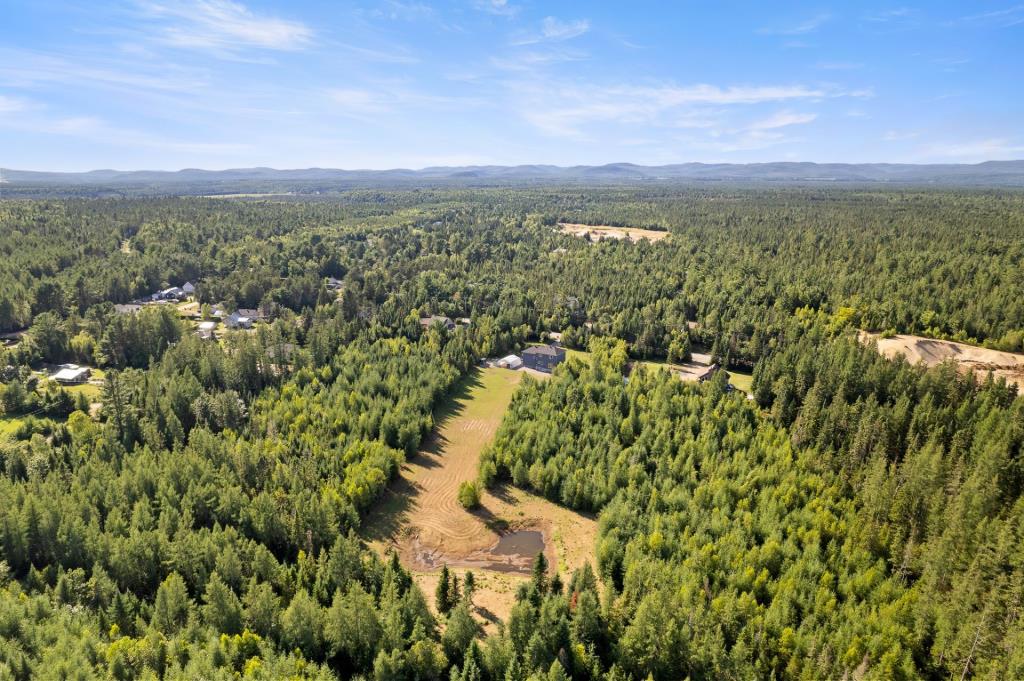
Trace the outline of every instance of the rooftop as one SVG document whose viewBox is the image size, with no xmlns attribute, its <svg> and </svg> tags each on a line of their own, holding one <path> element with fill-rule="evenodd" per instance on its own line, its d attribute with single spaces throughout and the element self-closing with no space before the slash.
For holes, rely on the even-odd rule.
<svg viewBox="0 0 1024 681">
<path fill-rule="evenodd" d="M 537 346 L 532 346 L 524 350 L 522 354 L 557 356 L 565 351 L 550 345 L 539 345 Z"/>
</svg>

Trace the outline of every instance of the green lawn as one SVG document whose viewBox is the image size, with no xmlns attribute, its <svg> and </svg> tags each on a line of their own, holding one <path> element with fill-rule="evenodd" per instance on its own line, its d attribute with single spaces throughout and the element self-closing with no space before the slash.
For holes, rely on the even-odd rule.
<svg viewBox="0 0 1024 681">
<path fill-rule="evenodd" d="M 76 385 L 64 386 L 64 390 L 69 393 L 74 395 L 79 394 L 83 394 L 91 401 L 98 401 L 102 393 L 102 388 L 100 386 L 87 383 Z"/>
<path fill-rule="evenodd" d="M 11 436 L 13 436 L 14 431 L 22 424 L 22 419 L 18 417 L 0 416 L 0 438 Z"/>
<path fill-rule="evenodd" d="M 737 389 L 749 395 L 752 394 L 752 374 L 747 372 L 739 372 L 734 370 L 728 372 L 729 382 Z"/>
</svg>

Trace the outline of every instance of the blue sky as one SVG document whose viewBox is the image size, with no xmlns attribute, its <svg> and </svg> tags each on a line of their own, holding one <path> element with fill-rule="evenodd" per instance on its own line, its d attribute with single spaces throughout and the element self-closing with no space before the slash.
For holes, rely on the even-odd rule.
<svg viewBox="0 0 1024 681">
<path fill-rule="evenodd" d="M 445 165 L 545 163 L 558 164 L 805 161 L 973 162 L 1024 157 L 1024 4 L 985 2 L 803 4 L 700 2 L 544 2 L 523 0 L 385 1 L 144 0 L 72 2 L 66 0 L 0 1 L 0 167 L 52 170 L 222 168 L 247 166 L 381 168 Z"/>
</svg>

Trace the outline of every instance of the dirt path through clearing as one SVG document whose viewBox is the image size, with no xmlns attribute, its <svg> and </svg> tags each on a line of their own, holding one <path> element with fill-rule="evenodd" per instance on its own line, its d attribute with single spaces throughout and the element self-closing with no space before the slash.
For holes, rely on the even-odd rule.
<svg viewBox="0 0 1024 681">
<path fill-rule="evenodd" d="M 459 484 L 476 478 L 480 453 L 493 440 L 516 387 L 528 372 L 493 368 L 476 368 L 462 381 L 448 404 L 435 415 L 436 428 L 420 452 L 402 467 L 401 474 L 363 524 L 365 538 L 381 554 L 393 547 L 430 597 L 438 571 L 445 563 L 460 573 L 471 568 L 477 576 L 478 589 L 475 601 L 485 621 L 504 619 L 513 603 L 515 586 L 527 576 L 535 555 L 508 552 L 497 544 L 504 536 L 506 545 L 533 545 L 530 541 L 519 542 L 508 534 L 518 531 L 535 531 L 543 534 L 544 550 L 550 563 L 566 574 L 588 560 L 593 561 L 596 521 L 517 488 L 503 487 L 482 494 L 480 509 L 469 513 L 456 500 Z M 534 535 L 523 535 L 522 540 L 536 539 Z"/>
</svg>

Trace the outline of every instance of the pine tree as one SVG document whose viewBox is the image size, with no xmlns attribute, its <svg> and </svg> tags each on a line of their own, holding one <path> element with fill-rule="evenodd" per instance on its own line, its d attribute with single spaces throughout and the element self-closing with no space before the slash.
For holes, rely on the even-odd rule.
<svg viewBox="0 0 1024 681">
<path fill-rule="evenodd" d="M 435 592 L 435 604 L 438 611 L 443 614 L 447 614 L 451 609 L 453 605 L 451 589 L 451 575 L 447 564 L 443 565 Z"/>
</svg>

